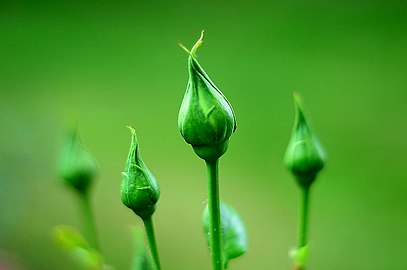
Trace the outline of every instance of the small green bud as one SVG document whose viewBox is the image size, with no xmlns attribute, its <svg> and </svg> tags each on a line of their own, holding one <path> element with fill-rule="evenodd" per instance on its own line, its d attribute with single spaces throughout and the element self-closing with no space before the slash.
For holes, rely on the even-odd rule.
<svg viewBox="0 0 407 270">
<path fill-rule="evenodd" d="M 124 205 L 133 210 L 136 214 L 142 218 L 150 217 L 155 212 L 156 204 L 160 195 L 160 190 L 155 178 L 146 166 L 141 158 L 137 139 L 135 129 L 129 126 L 132 136 L 132 139 L 127 161 L 123 174 L 121 188 L 121 198 Z"/>
<path fill-rule="evenodd" d="M 87 194 L 89 188 L 98 172 L 98 166 L 96 161 L 87 149 L 81 142 L 77 132 L 76 128 L 74 128 L 69 135 L 66 140 L 63 150 L 60 171 L 61 176 L 65 181 L 67 183 L 73 187 L 74 189 L 83 194 Z"/>
<path fill-rule="evenodd" d="M 296 111 L 295 121 L 291 137 L 285 153 L 284 161 L 287 168 L 295 175 L 300 186 L 307 188 L 310 186 L 315 179 L 317 174 L 324 166 L 326 158 L 325 154 L 317 139 L 312 133 L 306 122 L 303 112 L 300 105 L 300 97 L 294 94 L 294 100 Z"/>
<path fill-rule="evenodd" d="M 236 129 L 236 121 L 234 112 L 232 106 L 223 94 L 211 80 L 196 59 L 195 53 L 201 45 L 203 41 L 203 30 L 201 36 L 190 52 L 185 48 L 189 55 L 188 61 L 189 75 L 189 79 L 178 117 L 178 127 L 182 136 L 187 143 L 191 145 L 198 156 L 206 160 L 213 160 L 218 158 L 224 154 L 228 147 L 228 142 L 230 137 Z"/>
</svg>

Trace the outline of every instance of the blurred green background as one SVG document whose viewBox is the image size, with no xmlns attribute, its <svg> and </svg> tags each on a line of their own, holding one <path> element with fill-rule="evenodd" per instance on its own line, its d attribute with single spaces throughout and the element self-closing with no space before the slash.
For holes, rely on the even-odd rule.
<svg viewBox="0 0 407 270">
<path fill-rule="evenodd" d="M 221 196 L 239 211 L 245 221 L 249 235 L 249 252 L 231 263 L 230 269 L 291 269 L 287 252 L 296 242 L 298 190 L 291 175 L 283 168 L 282 159 L 294 119 L 292 91 L 301 93 L 311 126 L 328 152 L 329 163 L 312 189 L 309 269 L 394 269 L 407 269 L 407 127 L 405 106 L 407 97 L 407 5 L 405 1 L 276 1 L 93 1 L 1 1 L 0 13 L 0 264 L 8 264 L 10 269 L 77 269 L 68 256 L 52 241 L 51 230 L 57 224 L 68 224 L 81 228 L 75 196 L 59 179 L 56 167 L 61 143 L 71 123 L 77 120 L 81 138 L 98 160 L 101 170 L 92 198 L 102 248 L 108 262 L 118 269 L 129 269 L 133 248 L 131 225 L 141 226 L 140 220 L 121 204 L 119 195 L 121 176 L 130 143 L 130 134 L 124 125 L 131 124 L 137 129 L 143 158 L 160 183 L 162 193 L 155 216 L 156 233 L 163 269 L 211 269 L 201 224 L 201 215 L 206 198 L 206 177 L 204 164 L 183 141 L 177 129 L 177 115 L 187 82 L 187 55 L 177 46 L 178 41 L 191 48 L 202 29 L 206 30 L 205 43 L 198 53 L 200 62 L 209 75 L 230 100 L 237 114 L 238 130 L 232 137 L 229 150 L 221 160 Z"/>
</svg>

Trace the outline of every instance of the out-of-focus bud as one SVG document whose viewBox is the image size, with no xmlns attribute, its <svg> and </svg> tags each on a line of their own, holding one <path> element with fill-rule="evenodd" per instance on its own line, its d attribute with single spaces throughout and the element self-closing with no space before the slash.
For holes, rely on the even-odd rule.
<svg viewBox="0 0 407 270">
<path fill-rule="evenodd" d="M 63 150 L 60 169 L 60 173 L 62 178 L 70 185 L 79 192 L 85 195 L 87 194 L 92 183 L 94 179 L 98 172 L 98 166 L 96 161 L 87 149 L 82 143 L 77 133 L 77 129 L 75 127 L 69 135 L 66 140 Z"/>
<path fill-rule="evenodd" d="M 155 211 L 157 202 L 160 195 L 160 190 L 155 178 L 146 166 L 141 158 L 139 151 L 139 147 L 136 135 L 135 129 L 129 126 L 132 136 L 132 139 L 127 161 L 123 174 L 121 188 L 121 197 L 123 204 L 134 211 L 139 216 L 144 219 L 151 216 Z"/>
<path fill-rule="evenodd" d="M 317 174 L 324 166 L 326 160 L 326 156 L 324 151 L 316 138 L 312 133 L 307 123 L 302 110 L 300 102 L 300 98 L 298 95 L 294 95 L 294 100 L 296 111 L 295 121 L 291 137 L 285 153 L 284 161 L 287 168 L 295 175 L 300 186 L 307 189 L 315 179 Z"/>
<path fill-rule="evenodd" d="M 182 136 L 187 143 L 191 144 L 197 155 L 203 159 L 208 160 L 215 160 L 224 154 L 228 147 L 229 138 L 236 129 L 236 121 L 234 112 L 230 103 L 222 93 L 211 80 L 196 59 L 196 52 L 203 42 L 203 31 L 201 36 L 190 52 L 183 47 L 189 54 L 188 62 L 189 74 L 189 79 L 178 117 L 178 127 Z"/>
</svg>

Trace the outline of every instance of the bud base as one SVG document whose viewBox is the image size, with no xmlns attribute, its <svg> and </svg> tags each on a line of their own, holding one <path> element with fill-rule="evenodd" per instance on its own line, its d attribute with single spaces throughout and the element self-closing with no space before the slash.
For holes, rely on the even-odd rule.
<svg viewBox="0 0 407 270">
<path fill-rule="evenodd" d="M 198 156 L 206 161 L 209 161 L 219 159 L 226 151 L 228 149 L 229 139 L 221 143 L 212 145 L 192 145 L 194 151 Z"/>
</svg>

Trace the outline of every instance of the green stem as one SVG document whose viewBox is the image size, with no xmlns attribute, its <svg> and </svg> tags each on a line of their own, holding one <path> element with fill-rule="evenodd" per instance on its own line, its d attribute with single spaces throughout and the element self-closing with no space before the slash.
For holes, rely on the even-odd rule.
<svg viewBox="0 0 407 270">
<path fill-rule="evenodd" d="M 299 220 L 298 235 L 297 252 L 299 252 L 302 248 L 306 246 L 308 242 L 308 231 L 309 203 L 309 199 L 310 187 L 304 187 L 306 188 L 301 188 L 301 196 L 300 205 Z M 300 270 L 305 270 L 305 262 L 297 262 L 293 269 Z"/>
<path fill-rule="evenodd" d="M 307 245 L 308 239 L 308 224 L 309 204 L 309 188 L 302 188 L 301 191 L 300 212 L 299 221 L 298 248 L 301 248 Z"/>
<path fill-rule="evenodd" d="M 80 202 L 82 215 L 82 219 L 84 223 L 85 230 L 88 238 L 88 240 L 91 246 L 96 249 L 99 250 L 94 220 L 90 203 L 90 201 L 89 197 L 87 193 L 83 193 L 79 194 L 80 198 Z"/>
<path fill-rule="evenodd" d="M 150 255 L 151 253 L 152 260 L 154 267 L 156 270 L 160 270 L 161 269 L 160 264 L 158 252 L 155 235 L 153 222 L 152 217 L 152 215 L 149 216 L 143 219 L 144 225 L 150 250 Z"/>
<path fill-rule="evenodd" d="M 213 161 L 206 161 L 208 178 L 208 197 L 209 219 L 210 248 L 210 252 L 212 261 L 212 270 L 223 270 L 224 268 L 223 260 L 222 239 L 220 212 L 219 184 L 218 170 L 218 166 L 219 160 L 217 159 Z"/>
</svg>

